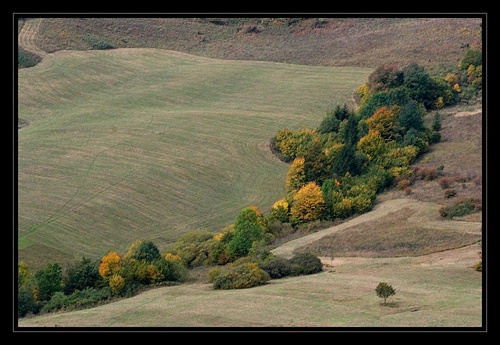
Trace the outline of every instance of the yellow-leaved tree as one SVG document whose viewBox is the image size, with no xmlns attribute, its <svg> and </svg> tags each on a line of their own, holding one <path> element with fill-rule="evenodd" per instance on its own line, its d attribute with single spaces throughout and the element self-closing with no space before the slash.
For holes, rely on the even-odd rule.
<svg viewBox="0 0 500 345">
<path fill-rule="evenodd" d="M 300 189 L 305 183 L 305 161 L 304 157 L 296 157 L 290 166 L 286 179 L 286 193 L 294 193 Z"/>
<path fill-rule="evenodd" d="M 390 108 L 385 107 L 387 106 L 382 106 L 369 118 L 366 121 L 370 130 L 375 130 L 379 132 L 381 137 L 386 141 L 393 140 L 395 134 L 393 128 L 397 118 L 398 107 L 394 106 Z"/>
<path fill-rule="evenodd" d="M 320 187 L 313 181 L 300 188 L 295 195 L 293 204 L 291 208 L 291 215 L 293 220 L 299 222 L 307 222 L 319 219 L 324 209 L 325 202 Z"/>
</svg>

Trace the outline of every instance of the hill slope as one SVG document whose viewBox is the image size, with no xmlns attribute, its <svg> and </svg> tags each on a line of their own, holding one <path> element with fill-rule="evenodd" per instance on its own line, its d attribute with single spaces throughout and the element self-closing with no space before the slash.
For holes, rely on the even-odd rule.
<svg viewBox="0 0 500 345">
<path fill-rule="evenodd" d="M 435 17 L 421 18 L 362 18 L 333 18 L 325 14 L 324 18 L 145 18 L 50 18 L 36 19 L 37 35 L 30 40 L 42 51 L 50 53 L 65 49 L 80 50 L 92 49 L 104 45 L 119 48 L 142 48 L 146 47 L 180 51 L 196 55 L 219 59 L 288 62 L 286 63 L 332 66 L 353 66 L 375 68 L 384 63 L 392 62 L 404 64 L 414 62 L 426 67 L 428 71 L 438 68 L 455 67 L 462 55 L 464 45 L 478 46 L 482 45 L 481 30 L 481 16 L 467 16 L 452 18 Z"/>
<path fill-rule="evenodd" d="M 371 70 L 358 68 L 307 66 L 261 62 L 213 60 L 159 49 L 120 49 L 108 51 L 58 52 L 47 55 L 38 66 L 19 70 L 19 115 L 31 124 L 18 132 L 18 204 L 19 258 L 35 268 L 54 261 L 62 263 L 83 256 L 99 258 L 112 248 L 123 252 L 136 240 L 153 240 L 162 251 L 184 233 L 198 231 L 217 231 L 233 222 L 241 209 L 254 204 L 266 212 L 284 193 L 284 181 L 288 166 L 275 158 L 268 148 L 269 140 L 280 128 L 316 127 L 327 111 L 349 99 L 355 88 L 365 80 Z"/>
</svg>

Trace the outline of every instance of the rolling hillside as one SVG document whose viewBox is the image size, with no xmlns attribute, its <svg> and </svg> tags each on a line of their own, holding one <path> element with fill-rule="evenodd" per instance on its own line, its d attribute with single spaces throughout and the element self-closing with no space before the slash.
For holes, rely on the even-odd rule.
<svg viewBox="0 0 500 345">
<path fill-rule="evenodd" d="M 18 69 L 19 80 L 18 183 L 18 258 L 34 270 L 50 262 L 64 263 L 83 257 L 99 258 L 110 248 L 123 252 L 134 240 L 153 240 L 163 251 L 182 234 L 194 231 L 217 231 L 234 220 L 243 207 L 256 204 L 264 213 L 284 192 L 284 179 L 289 166 L 275 158 L 268 149 L 269 139 L 281 128 L 317 127 L 327 111 L 344 102 L 353 107 L 353 92 L 378 65 L 389 62 L 416 62 L 431 70 L 457 65 L 465 43 L 480 44 L 479 18 L 376 18 L 357 21 L 352 18 L 253 21 L 210 18 L 115 19 L 111 18 L 45 18 L 28 20 L 19 24 L 19 47 L 42 57 L 35 67 Z M 442 110 L 442 139 L 414 164 L 435 167 L 443 164 L 445 176 L 455 177 L 456 198 L 446 198 L 438 181 L 420 181 L 413 185 L 410 195 L 394 188 L 378 196 L 374 210 L 340 225 L 321 230 L 272 249 L 275 254 L 288 257 L 297 252 L 345 242 L 348 235 L 365 245 L 385 228 L 392 238 L 416 238 L 424 233 L 451 239 L 446 243 L 427 243 L 422 254 L 399 257 L 350 249 L 323 256 L 324 271 L 315 275 L 276 280 L 257 288 L 232 291 L 214 291 L 206 279 L 206 271 L 195 272 L 189 284 L 151 289 L 131 298 L 90 309 L 21 319 L 19 327 L 210 327 L 464 327 L 470 330 L 484 325 L 483 312 L 484 295 L 482 274 L 472 268 L 479 258 L 483 228 L 481 212 L 444 222 L 438 215 L 439 208 L 463 197 L 483 197 L 483 127 L 482 98 Z M 382 308 L 373 288 L 381 281 L 391 282 L 398 291 L 387 308 Z M 118 49 L 92 50 L 91 43 L 101 39 Z M 381 236 L 379 249 L 392 245 Z M 432 121 L 432 113 L 425 120 Z"/>
<path fill-rule="evenodd" d="M 327 111 L 336 105 L 349 100 L 355 88 L 367 78 L 370 69 L 291 65 L 263 62 L 213 60 L 165 50 L 145 49 L 120 49 L 108 51 L 60 52 L 47 55 L 38 66 L 19 71 L 19 115 L 31 123 L 18 133 L 19 259 L 35 266 L 54 261 L 62 262 L 83 256 L 98 258 L 112 248 L 123 252 L 135 240 L 152 240 L 163 250 L 183 233 L 198 231 L 218 231 L 235 220 L 240 210 L 252 204 L 266 212 L 284 193 L 284 180 L 288 167 L 273 156 L 268 147 L 269 139 L 282 127 L 297 129 L 306 126 L 317 126 Z"/>
</svg>

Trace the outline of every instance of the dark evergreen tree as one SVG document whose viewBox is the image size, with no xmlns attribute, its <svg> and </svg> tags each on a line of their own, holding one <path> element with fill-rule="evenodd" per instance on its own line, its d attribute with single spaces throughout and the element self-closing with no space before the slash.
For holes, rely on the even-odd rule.
<svg viewBox="0 0 500 345">
<path fill-rule="evenodd" d="M 404 135 L 409 129 L 413 128 L 418 131 L 424 130 L 424 124 L 423 119 L 426 113 L 425 109 L 421 104 L 414 100 L 411 100 L 403 106 L 399 115 L 397 119 L 397 125 L 400 131 L 400 134 Z"/>
<path fill-rule="evenodd" d="M 323 120 L 318 128 L 318 133 L 324 134 L 328 133 L 337 132 L 339 129 L 340 123 L 350 115 L 353 113 L 349 109 L 345 103 L 343 106 L 337 105 L 334 111 L 327 113 L 326 117 Z"/>
<path fill-rule="evenodd" d="M 88 287 L 99 287 L 102 282 L 102 278 L 99 274 L 98 269 L 99 265 L 99 261 L 93 261 L 88 258 L 84 258 L 79 262 L 69 266 L 65 271 L 63 278 L 64 292 L 67 296 L 78 290 L 81 291 Z"/>
<path fill-rule="evenodd" d="M 420 103 L 424 104 L 426 109 L 430 109 L 434 102 L 434 96 L 431 90 L 432 82 L 429 74 L 425 72 L 424 68 L 415 63 L 412 63 L 403 69 L 404 79 L 403 85 L 409 90 L 411 99 L 415 100 Z"/>
<path fill-rule="evenodd" d="M 56 264 L 49 264 L 35 273 L 36 284 L 38 293 L 37 297 L 39 301 L 48 301 L 52 296 L 55 293 L 63 290 L 62 279 L 62 270 L 59 264 L 55 263 Z"/>
</svg>

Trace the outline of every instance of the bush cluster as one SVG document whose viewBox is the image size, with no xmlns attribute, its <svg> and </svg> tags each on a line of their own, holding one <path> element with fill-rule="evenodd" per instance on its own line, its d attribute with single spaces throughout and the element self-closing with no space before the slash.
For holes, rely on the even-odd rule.
<svg viewBox="0 0 500 345">
<path fill-rule="evenodd" d="M 39 63 L 42 59 L 41 57 L 31 52 L 25 50 L 20 47 L 18 47 L 18 68 L 25 68 L 32 67 Z"/>
<path fill-rule="evenodd" d="M 275 256 L 256 262 L 250 258 L 243 260 L 239 260 L 225 269 L 218 267 L 212 268 L 209 272 L 209 281 L 213 283 L 214 289 L 233 289 L 248 288 L 264 284 L 271 279 L 279 279 L 291 276 L 307 275 L 322 272 L 322 264 L 320 259 L 309 252 L 295 254 L 291 259 L 287 259 Z"/>
<path fill-rule="evenodd" d="M 477 199 L 469 198 L 465 198 L 467 199 L 462 199 L 453 204 L 452 205 L 440 208 L 439 212 L 442 217 L 450 219 L 467 215 L 482 210 L 482 204 L 481 200 Z"/>
</svg>

